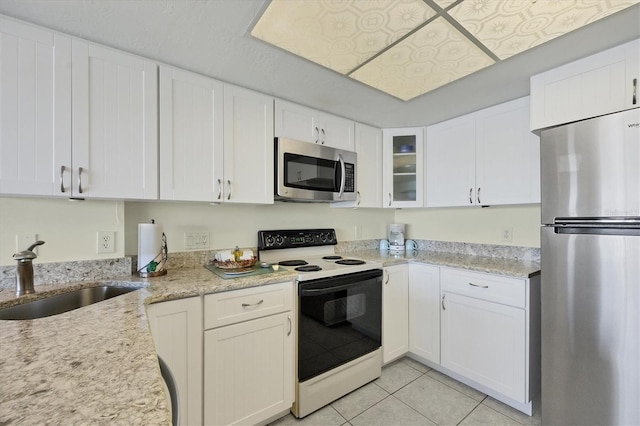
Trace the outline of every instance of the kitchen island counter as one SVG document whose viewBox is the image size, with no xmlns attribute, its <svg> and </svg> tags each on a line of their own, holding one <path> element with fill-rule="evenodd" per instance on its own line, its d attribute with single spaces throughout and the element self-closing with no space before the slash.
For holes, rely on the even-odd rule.
<svg viewBox="0 0 640 426">
<path fill-rule="evenodd" d="M 33 320 L 11 321 L 0 320 L 0 424 L 94 424 L 98 423 L 125 424 L 171 424 L 170 416 L 155 350 L 147 319 L 145 306 L 152 303 L 292 280 L 296 273 L 285 270 L 262 275 L 223 279 L 203 267 L 172 270 L 165 276 L 146 279 L 131 277 L 90 282 L 36 286 L 36 294 L 24 296 L 18 301 L 11 289 L 0 289 L 0 308 L 14 305 L 24 300 L 35 299 L 80 288 L 98 285 L 133 286 L 146 286 L 141 289 L 91 305 L 61 314 Z"/>
</svg>

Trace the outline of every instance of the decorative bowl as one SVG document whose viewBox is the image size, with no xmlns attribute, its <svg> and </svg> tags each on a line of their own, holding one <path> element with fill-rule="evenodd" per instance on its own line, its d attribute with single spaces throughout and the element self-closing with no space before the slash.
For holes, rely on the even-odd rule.
<svg viewBox="0 0 640 426">
<path fill-rule="evenodd" d="M 232 270 L 245 269 L 251 267 L 256 263 L 258 258 L 254 256 L 250 259 L 243 260 L 233 261 L 235 260 L 220 261 L 214 260 L 211 262 L 215 267 L 226 270 Z"/>
</svg>

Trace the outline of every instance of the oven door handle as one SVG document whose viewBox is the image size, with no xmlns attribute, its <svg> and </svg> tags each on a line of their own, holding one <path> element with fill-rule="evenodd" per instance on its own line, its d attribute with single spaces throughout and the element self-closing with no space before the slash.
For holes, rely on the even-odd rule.
<svg viewBox="0 0 640 426">
<path fill-rule="evenodd" d="M 319 295 L 347 289 L 354 286 L 352 285 L 356 283 L 345 284 L 326 288 L 312 289 L 300 289 L 300 296 L 304 296 Z"/>
</svg>

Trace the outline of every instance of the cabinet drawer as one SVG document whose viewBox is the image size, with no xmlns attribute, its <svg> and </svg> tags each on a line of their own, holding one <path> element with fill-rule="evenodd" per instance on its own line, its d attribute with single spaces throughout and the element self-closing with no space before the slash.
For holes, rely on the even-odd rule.
<svg viewBox="0 0 640 426">
<path fill-rule="evenodd" d="M 443 292 L 450 292 L 465 295 L 479 299 L 522 308 L 527 308 L 526 291 L 526 279 L 513 278 L 459 270 L 453 269 L 442 268 L 441 273 L 441 288 Z"/>
<path fill-rule="evenodd" d="M 205 329 L 213 328 L 266 316 L 290 310 L 292 309 L 293 293 L 291 281 L 282 283 L 206 295 L 204 299 L 204 325 Z"/>
</svg>

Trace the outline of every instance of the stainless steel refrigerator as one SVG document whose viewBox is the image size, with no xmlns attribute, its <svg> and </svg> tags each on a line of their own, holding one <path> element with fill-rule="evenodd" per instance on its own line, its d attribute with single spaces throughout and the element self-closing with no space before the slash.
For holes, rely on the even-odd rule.
<svg viewBox="0 0 640 426">
<path fill-rule="evenodd" d="M 542 200 L 541 255 L 542 303 L 542 424 L 547 425 L 640 425 L 640 108 L 543 130 L 541 134 L 541 178 Z"/>
</svg>

